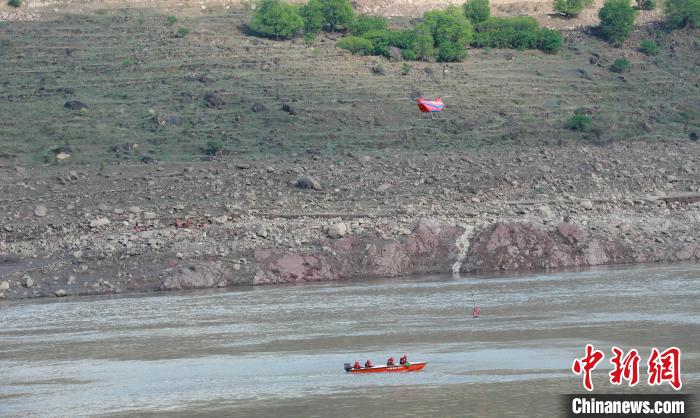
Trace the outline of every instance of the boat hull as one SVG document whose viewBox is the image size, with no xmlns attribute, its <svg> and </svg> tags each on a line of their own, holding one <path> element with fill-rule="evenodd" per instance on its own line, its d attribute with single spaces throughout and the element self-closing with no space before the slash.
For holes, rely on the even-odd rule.
<svg viewBox="0 0 700 418">
<path fill-rule="evenodd" d="M 348 370 L 348 373 L 373 373 L 410 372 L 422 370 L 428 363 L 426 362 L 417 362 L 415 363 L 411 363 L 407 366 L 403 365 L 385 366 L 375 366 L 370 368 L 352 369 Z"/>
</svg>

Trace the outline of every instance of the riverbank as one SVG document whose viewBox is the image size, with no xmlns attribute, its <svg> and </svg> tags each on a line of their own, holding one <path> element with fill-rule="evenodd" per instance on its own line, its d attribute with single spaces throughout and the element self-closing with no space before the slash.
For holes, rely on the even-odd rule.
<svg viewBox="0 0 700 418">
<path fill-rule="evenodd" d="M 458 261 L 460 272 L 524 270 L 657 261 L 697 261 L 700 257 L 700 144 L 690 141 L 616 143 L 605 147 L 579 145 L 543 148 L 492 149 L 470 152 L 340 155 L 330 158 L 309 155 L 290 160 L 247 161 L 231 158 L 198 163 L 117 164 L 100 167 L 2 167 L 3 209 L 0 236 L 0 296 L 9 299 L 222 287 L 450 272 Z"/>
</svg>

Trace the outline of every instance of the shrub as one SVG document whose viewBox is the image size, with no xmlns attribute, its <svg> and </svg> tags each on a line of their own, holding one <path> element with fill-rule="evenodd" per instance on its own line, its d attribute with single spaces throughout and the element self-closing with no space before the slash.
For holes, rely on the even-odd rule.
<svg viewBox="0 0 700 418">
<path fill-rule="evenodd" d="M 352 24 L 350 30 L 352 34 L 357 36 L 361 36 L 367 32 L 373 30 L 388 30 L 388 24 L 387 20 L 383 17 L 376 17 L 360 14 L 355 20 Z"/>
<path fill-rule="evenodd" d="M 368 55 L 371 51 L 373 46 L 371 41 L 367 39 L 361 37 L 351 36 L 347 36 L 339 40 L 336 44 L 337 47 L 348 50 L 354 54 Z"/>
<path fill-rule="evenodd" d="M 292 37 L 299 33 L 304 25 L 304 21 L 299 14 L 296 7 L 290 4 L 277 0 L 262 0 L 257 7 L 250 24 L 250 29 L 258 35 L 278 39 L 287 39 Z"/>
<path fill-rule="evenodd" d="M 657 5 L 655 0 L 636 0 L 637 6 L 640 10 L 655 10 Z"/>
<path fill-rule="evenodd" d="M 418 59 L 416 52 L 412 49 L 405 49 L 401 51 L 401 55 L 403 59 L 409 61 L 413 61 Z"/>
<path fill-rule="evenodd" d="M 640 44 L 640 51 L 646 55 L 650 56 L 654 56 L 658 54 L 658 47 L 657 43 L 653 40 L 643 40 Z"/>
<path fill-rule="evenodd" d="M 593 0 L 554 0 L 553 5 L 554 10 L 559 13 L 566 16 L 577 16 L 584 8 L 589 7 L 593 5 Z"/>
<path fill-rule="evenodd" d="M 552 29 L 544 28 L 539 31 L 537 42 L 537 48 L 547 53 L 556 53 L 562 48 L 564 39 L 562 34 L 558 31 Z"/>
<path fill-rule="evenodd" d="M 617 58 L 610 68 L 612 72 L 621 73 L 626 72 L 629 68 L 630 64 L 629 60 L 626 58 Z"/>
<path fill-rule="evenodd" d="M 527 49 L 536 48 L 538 44 L 540 32 L 539 26 L 536 20 L 531 17 L 493 17 L 476 25 L 475 30 L 473 45 L 477 47 L 509 48 L 520 49 Z"/>
<path fill-rule="evenodd" d="M 8 0 L 8 2 L 7 4 L 12 7 L 18 8 L 21 6 L 22 0 Z"/>
<path fill-rule="evenodd" d="M 413 49 L 415 44 L 415 30 L 400 30 L 394 31 L 383 29 L 374 29 L 366 32 L 362 37 L 372 42 L 372 48 L 369 54 L 373 55 L 389 57 L 390 55 L 389 49 L 391 46 L 404 50 Z"/>
<path fill-rule="evenodd" d="M 420 24 L 416 26 L 415 37 L 415 43 L 414 52 L 417 59 L 423 60 L 427 60 L 434 56 L 435 56 L 434 40 L 432 34 L 432 32 L 428 26 L 424 24 Z"/>
<path fill-rule="evenodd" d="M 490 9 L 488 0 L 470 0 L 463 4 L 463 10 L 465 17 L 474 23 L 478 23 L 487 20 L 490 16 Z"/>
<path fill-rule="evenodd" d="M 310 0 L 308 3 L 300 7 L 298 11 L 299 15 L 302 17 L 304 24 L 304 31 L 307 33 L 318 33 L 324 28 L 325 20 L 323 13 L 323 8 L 321 2 L 318 0 Z"/>
<path fill-rule="evenodd" d="M 409 65 L 405 63 L 404 63 L 401 68 L 401 75 L 405 75 L 403 76 L 410 74 L 412 67 Z"/>
<path fill-rule="evenodd" d="M 372 68 L 372 73 L 376 75 L 385 75 L 385 70 L 381 63 L 377 63 L 379 64 L 375 64 Z"/>
<path fill-rule="evenodd" d="M 166 24 L 167 26 L 171 26 L 178 21 L 177 17 L 175 16 L 168 16 L 166 19 Z"/>
<path fill-rule="evenodd" d="M 315 33 L 324 30 L 332 32 L 341 29 L 346 29 L 351 27 L 355 18 L 355 13 L 349 0 L 309 0 L 307 4 L 299 8 L 299 15 L 303 18 L 305 31 Z"/>
<path fill-rule="evenodd" d="M 603 6 L 598 13 L 601 23 L 600 27 L 602 35 L 611 42 L 616 43 L 620 43 L 627 39 L 628 36 L 634 27 L 634 24 L 638 11 L 631 7 L 628 0 L 606 0 Z"/>
<path fill-rule="evenodd" d="M 425 13 L 423 17 L 423 24 L 429 29 L 433 39 L 435 48 L 437 48 L 437 55 L 438 61 L 448 62 L 459 61 L 467 57 L 466 46 L 471 40 L 473 35 L 472 23 L 465 18 L 462 12 L 455 6 L 450 6 L 444 10 L 432 10 Z"/>
<path fill-rule="evenodd" d="M 206 147 L 204 151 L 207 155 L 214 156 L 222 154 L 224 150 L 224 146 L 221 142 L 217 141 L 208 141 Z"/>
<path fill-rule="evenodd" d="M 190 33 L 190 29 L 186 28 L 178 28 L 178 29 L 176 32 L 176 36 L 180 38 L 184 38 L 186 36 Z"/>
<path fill-rule="evenodd" d="M 585 132 L 591 129 L 592 122 L 592 118 L 589 116 L 579 112 L 577 112 L 569 118 L 566 125 L 568 129 L 576 131 Z"/>
<path fill-rule="evenodd" d="M 689 26 L 695 28 L 700 27 L 700 0 L 666 0 L 663 4 L 664 13 L 668 22 L 675 27 L 684 27 Z"/>
</svg>

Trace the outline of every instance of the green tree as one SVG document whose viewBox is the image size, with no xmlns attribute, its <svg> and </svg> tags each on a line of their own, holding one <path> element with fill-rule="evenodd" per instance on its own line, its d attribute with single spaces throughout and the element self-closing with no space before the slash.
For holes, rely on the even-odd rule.
<svg viewBox="0 0 700 418">
<path fill-rule="evenodd" d="M 311 0 L 307 3 L 299 8 L 299 14 L 303 19 L 305 32 L 315 34 L 319 32 L 324 28 L 325 22 L 325 18 L 323 12 L 323 8 L 320 0 Z"/>
<path fill-rule="evenodd" d="M 620 43 L 627 39 L 629 33 L 633 30 L 636 17 L 638 13 L 629 3 L 629 0 L 606 0 L 603 7 L 600 10 L 598 14 L 601 22 L 600 27 L 601 32 L 606 39 L 614 43 Z"/>
<path fill-rule="evenodd" d="M 593 5 L 593 0 L 554 0 L 553 5 L 554 10 L 559 13 L 566 16 L 570 17 L 577 16 L 584 8 L 589 7 Z"/>
<path fill-rule="evenodd" d="M 444 10 L 434 10 L 424 13 L 423 22 L 430 30 L 434 41 L 434 46 L 438 51 L 438 61 L 459 61 L 467 57 L 466 45 L 471 41 L 473 34 L 473 29 L 471 23 L 456 6 L 450 6 Z"/>
<path fill-rule="evenodd" d="M 414 51 L 417 59 L 422 60 L 427 60 L 435 56 L 434 41 L 431 29 L 426 24 L 422 23 L 416 26 L 415 46 Z"/>
<path fill-rule="evenodd" d="M 470 0 L 463 4 L 463 9 L 465 17 L 469 19 L 473 23 L 477 23 L 482 22 L 486 20 L 490 17 L 490 9 L 488 0 Z"/>
<path fill-rule="evenodd" d="M 537 48 L 547 53 L 555 53 L 561 49 L 563 45 L 563 37 L 562 33 L 556 30 L 544 28 L 539 31 L 537 42 Z"/>
<path fill-rule="evenodd" d="M 322 7 L 325 22 L 330 32 L 340 29 L 344 29 L 350 27 L 355 17 L 355 13 L 352 7 L 350 0 L 320 0 Z"/>
<path fill-rule="evenodd" d="M 300 32 L 304 25 L 304 21 L 299 15 L 296 7 L 290 4 L 277 0 L 262 0 L 258 5 L 249 26 L 252 31 L 259 35 L 279 39 L 288 39 Z"/>
<path fill-rule="evenodd" d="M 379 17 L 369 16 L 365 14 L 360 14 L 351 25 L 351 30 L 352 34 L 357 36 L 361 36 L 367 32 L 373 30 L 388 30 L 388 23 L 385 17 Z"/>
<path fill-rule="evenodd" d="M 695 28 L 700 28 L 700 0 L 666 0 L 663 4 L 664 13 L 668 22 L 675 27 L 679 28 L 689 26 Z"/>
</svg>

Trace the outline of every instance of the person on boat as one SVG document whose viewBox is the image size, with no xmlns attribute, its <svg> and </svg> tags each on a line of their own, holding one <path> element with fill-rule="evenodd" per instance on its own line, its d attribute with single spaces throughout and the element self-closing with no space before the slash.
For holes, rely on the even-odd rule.
<svg viewBox="0 0 700 418">
<path fill-rule="evenodd" d="M 373 365 L 371 361 L 371 360 L 368 359 L 365 364 L 365 368 L 369 368 L 373 367 Z"/>
<path fill-rule="evenodd" d="M 407 356 L 408 355 L 404 354 L 405 355 L 400 358 L 400 365 L 406 365 L 407 363 Z"/>
<path fill-rule="evenodd" d="M 361 369 L 361 366 L 359 361 L 356 361 L 354 364 L 353 368 L 356 369 Z"/>
<path fill-rule="evenodd" d="M 387 366 L 394 366 L 395 364 L 395 362 L 394 357 L 390 357 L 387 362 Z"/>
</svg>

